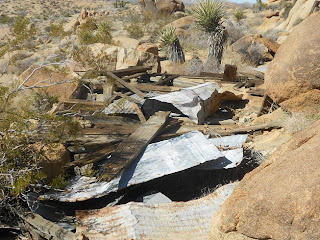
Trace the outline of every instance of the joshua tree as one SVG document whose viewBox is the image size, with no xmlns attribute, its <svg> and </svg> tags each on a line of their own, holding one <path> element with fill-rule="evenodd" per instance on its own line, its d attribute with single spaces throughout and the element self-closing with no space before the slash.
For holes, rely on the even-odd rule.
<svg viewBox="0 0 320 240">
<path fill-rule="evenodd" d="M 226 38 L 225 30 L 223 26 L 221 25 L 221 21 L 224 15 L 225 15 L 224 2 L 219 2 L 215 0 L 203 0 L 197 4 L 194 8 L 195 18 L 196 27 L 200 30 L 205 32 L 209 34 L 208 43 L 208 61 L 216 60 L 220 65 L 223 51 L 223 44 Z"/>
<path fill-rule="evenodd" d="M 159 40 L 162 45 L 166 51 L 168 55 L 168 59 L 173 62 L 185 62 L 185 58 L 183 50 L 181 46 L 178 38 L 175 32 L 175 28 L 171 27 L 166 27 L 168 28 L 165 28 L 161 31 Z"/>
</svg>

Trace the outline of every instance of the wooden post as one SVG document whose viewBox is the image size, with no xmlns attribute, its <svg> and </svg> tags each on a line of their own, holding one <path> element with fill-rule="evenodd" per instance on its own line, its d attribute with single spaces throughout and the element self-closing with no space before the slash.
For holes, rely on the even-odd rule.
<svg viewBox="0 0 320 240">
<path fill-rule="evenodd" d="M 103 84 L 103 91 L 104 101 L 106 102 L 112 97 L 114 90 L 114 84 L 109 81 L 107 81 L 106 84 Z"/>
</svg>

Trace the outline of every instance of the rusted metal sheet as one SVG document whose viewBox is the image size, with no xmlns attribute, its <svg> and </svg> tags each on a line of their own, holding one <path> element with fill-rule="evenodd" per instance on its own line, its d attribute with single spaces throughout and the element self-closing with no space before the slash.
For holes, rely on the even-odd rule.
<svg viewBox="0 0 320 240">
<path fill-rule="evenodd" d="M 232 193 L 237 183 L 230 183 L 219 188 L 213 193 L 199 199 L 186 202 L 176 202 L 152 205 L 148 204 L 132 202 L 122 205 L 111 207 L 106 207 L 98 210 L 80 211 L 76 211 L 77 227 L 77 233 L 82 234 L 90 239 L 110 240 L 125 239 L 151 239 L 155 240 L 160 239 L 188 239 L 196 240 L 209 239 L 208 234 L 211 219 L 213 215 L 221 206 L 224 202 Z"/>
<path fill-rule="evenodd" d="M 240 163 L 242 159 L 229 157 L 225 153 L 217 148 L 225 138 L 221 138 L 221 140 L 214 143 L 199 131 L 193 131 L 178 137 L 151 144 L 149 144 L 145 151 L 137 160 L 133 162 L 117 177 L 108 182 L 101 181 L 97 183 L 96 178 L 82 177 L 74 178 L 67 187 L 64 192 L 53 193 L 41 196 L 41 200 L 56 200 L 66 202 L 84 201 L 93 198 L 97 198 L 133 185 L 139 184 L 167 175 L 188 169 L 197 166 L 202 169 L 208 170 L 213 169 L 219 169 L 235 167 Z M 230 142 L 230 145 L 234 145 L 234 142 Z M 240 141 L 243 141 L 242 136 Z M 236 162 L 233 162 L 235 158 Z"/>
</svg>

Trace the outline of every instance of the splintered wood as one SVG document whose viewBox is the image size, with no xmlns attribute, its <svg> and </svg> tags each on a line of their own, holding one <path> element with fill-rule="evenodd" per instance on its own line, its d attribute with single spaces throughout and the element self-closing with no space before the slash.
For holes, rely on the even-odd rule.
<svg viewBox="0 0 320 240">
<path fill-rule="evenodd" d="M 127 166 L 135 159 L 140 155 L 146 147 L 158 133 L 165 124 L 169 116 L 170 112 L 158 112 L 153 116 L 144 124 L 119 145 L 108 161 L 104 165 L 100 171 L 98 176 L 100 180 L 110 181 L 115 177 Z"/>
</svg>

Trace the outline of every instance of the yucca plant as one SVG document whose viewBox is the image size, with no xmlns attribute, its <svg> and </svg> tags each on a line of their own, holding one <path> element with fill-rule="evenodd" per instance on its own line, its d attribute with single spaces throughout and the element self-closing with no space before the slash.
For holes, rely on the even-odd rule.
<svg viewBox="0 0 320 240">
<path fill-rule="evenodd" d="M 173 62 L 185 62 L 185 58 L 183 50 L 181 46 L 178 38 L 175 32 L 175 28 L 171 27 L 167 27 L 162 30 L 160 34 L 159 41 L 167 53 L 168 57 L 169 60 Z"/>
<path fill-rule="evenodd" d="M 239 21 L 244 18 L 244 14 L 242 10 L 238 8 L 234 11 L 234 13 L 233 14 L 236 19 L 237 22 L 241 22 Z"/>
<path fill-rule="evenodd" d="M 208 42 L 208 60 L 213 60 L 211 59 L 217 60 L 220 65 L 222 57 L 223 49 L 223 44 L 226 37 L 224 27 L 221 25 L 223 16 L 225 15 L 225 3 L 214 0 L 203 0 L 196 5 L 193 9 L 195 16 L 195 22 L 196 26 L 199 30 L 203 31 L 209 35 Z"/>
</svg>

